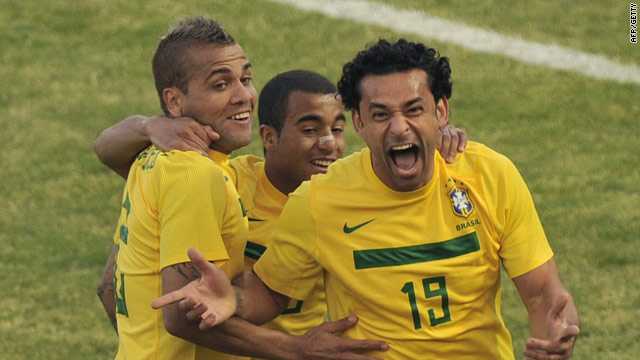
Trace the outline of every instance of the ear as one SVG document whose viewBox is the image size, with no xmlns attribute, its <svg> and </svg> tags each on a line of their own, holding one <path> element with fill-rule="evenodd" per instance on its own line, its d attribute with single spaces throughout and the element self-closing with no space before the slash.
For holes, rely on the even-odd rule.
<svg viewBox="0 0 640 360">
<path fill-rule="evenodd" d="M 180 89 L 173 87 L 169 88 L 165 88 L 162 94 L 163 100 L 166 105 L 168 111 L 171 116 L 175 118 L 183 116 L 184 110 L 183 112 L 184 102 L 184 94 Z"/>
<path fill-rule="evenodd" d="M 363 126 L 362 120 L 360 116 L 359 111 L 352 109 L 351 112 L 352 122 L 355 130 L 358 135 L 361 131 Z"/>
<path fill-rule="evenodd" d="M 273 126 L 262 124 L 264 125 L 260 125 L 259 132 L 261 138 L 263 143 L 264 148 L 268 151 L 273 151 L 277 147 L 278 141 L 278 134 L 276 130 Z"/>
<path fill-rule="evenodd" d="M 446 97 L 442 97 L 438 102 L 436 105 L 436 117 L 438 120 L 438 124 L 439 128 L 442 128 L 448 124 L 449 116 L 449 109 L 448 100 Z"/>
</svg>

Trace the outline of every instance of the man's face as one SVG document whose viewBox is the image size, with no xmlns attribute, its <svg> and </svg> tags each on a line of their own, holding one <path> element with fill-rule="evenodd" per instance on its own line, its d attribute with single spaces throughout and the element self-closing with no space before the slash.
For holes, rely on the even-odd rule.
<svg viewBox="0 0 640 360">
<path fill-rule="evenodd" d="M 191 49 L 189 54 L 193 57 L 195 65 L 191 71 L 188 83 L 188 91 L 183 97 L 182 112 L 181 116 L 191 117 L 203 124 L 211 126 L 220 136 L 220 140 L 211 143 L 211 148 L 220 152 L 229 153 L 250 143 L 252 136 L 251 126 L 254 108 L 257 98 L 257 93 L 252 82 L 252 68 L 241 47 L 236 44 L 224 46 L 218 45 L 207 45 Z"/>
<path fill-rule="evenodd" d="M 279 136 L 275 133 L 275 129 L 271 128 L 272 133 L 275 138 L 271 145 L 265 142 L 267 165 L 275 170 L 267 173 L 272 183 L 282 191 L 286 193 L 293 191 L 304 181 L 309 179 L 312 175 L 326 172 L 329 165 L 344 154 L 345 142 L 343 130 L 345 123 L 344 108 L 340 101 L 336 98 L 336 94 L 317 94 L 298 91 L 294 91 L 289 96 L 286 114 Z"/>
<path fill-rule="evenodd" d="M 408 70 L 408 71 L 382 75 L 367 75 L 361 80 L 360 89 L 362 96 L 359 106 L 359 111 L 353 111 L 353 121 L 356 130 L 370 148 L 373 167 L 376 174 L 385 185 L 396 191 L 409 191 L 417 189 L 427 184 L 433 173 L 433 159 L 436 146 L 438 129 L 446 125 L 448 118 L 448 103 L 445 97 L 436 104 L 428 85 L 426 72 L 419 69 Z"/>
</svg>

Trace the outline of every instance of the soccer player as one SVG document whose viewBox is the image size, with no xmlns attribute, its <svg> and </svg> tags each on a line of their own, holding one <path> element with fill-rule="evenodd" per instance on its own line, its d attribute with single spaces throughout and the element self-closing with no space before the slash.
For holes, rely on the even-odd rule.
<svg viewBox="0 0 640 360">
<path fill-rule="evenodd" d="M 287 195 L 314 174 L 325 173 L 328 165 L 344 155 L 345 142 L 343 130 L 345 124 L 344 107 L 336 96 L 337 89 L 328 79 L 314 72 L 303 70 L 295 70 L 280 74 L 271 79 L 261 91 L 259 103 L 260 134 L 266 155 L 264 160 L 254 156 L 240 156 L 224 162 L 231 171 L 230 175 L 237 187 L 248 215 L 249 225 L 249 234 L 245 256 L 245 268 L 250 268 L 269 245 L 278 218 L 287 199 Z M 115 171 L 126 177 L 132 154 L 148 145 L 152 138 L 161 149 L 181 148 L 196 151 L 203 151 L 193 144 L 217 138 L 206 133 L 211 130 L 185 119 L 180 123 L 173 123 L 162 117 L 148 118 L 137 116 L 127 119 L 104 132 L 96 141 L 96 152 L 99 158 Z M 294 300 L 281 315 L 265 326 L 292 334 L 301 335 L 322 322 L 326 309 L 323 282 L 319 279 L 313 294 L 303 302 Z M 440 148 L 445 154 L 449 151 L 455 152 L 466 144 L 466 133 L 448 125 L 441 133 Z M 112 266 L 107 266 L 100 289 L 110 286 L 113 278 Z M 107 303 L 114 295 L 102 290 L 100 295 L 108 313 L 114 313 L 114 306 Z M 150 122 L 157 126 L 143 125 Z M 201 133 L 202 139 L 194 134 Z"/>
<path fill-rule="evenodd" d="M 279 358 L 306 358 L 314 344 L 324 344 L 322 349 L 337 349 L 337 353 L 364 348 L 381 348 L 382 342 L 347 342 L 330 334 L 352 325 L 353 319 L 323 325 L 304 337 L 296 337 L 250 324 L 239 318 L 231 318 L 232 329 L 223 325 L 212 331 L 200 331 L 196 322 L 188 321 L 180 306 L 167 307 L 161 312 L 153 311 L 149 305 L 154 298 L 185 285 L 198 276 L 185 253 L 192 245 L 202 249 L 207 260 L 216 263 L 224 274 L 222 278 L 234 276 L 243 270 L 243 257 L 248 229 L 245 210 L 224 163 L 232 151 L 249 143 L 251 139 L 251 120 L 258 94 L 252 84 L 252 66 L 241 48 L 217 21 L 201 17 L 184 19 L 160 41 L 153 58 L 153 74 L 163 110 L 170 118 L 187 116 L 214 129 L 220 138 L 206 151 L 216 162 L 195 152 L 173 151 L 164 152 L 152 145 L 145 149 L 137 156 L 128 173 L 119 221 L 114 241 L 115 267 L 114 284 L 119 346 L 116 358 L 157 359 L 232 359 L 237 357 L 211 351 L 207 348 L 221 349 L 225 352 Z M 236 303 L 229 302 L 229 311 L 233 312 Z"/>
<path fill-rule="evenodd" d="M 276 316 L 283 302 L 289 298 L 303 300 L 311 293 L 318 278 L 324 278 L 330 320 L 352 313 L 358 314 L 359 322 L 342 335 L 352 339 L 366 338 L 383 340 L 389 344 L 387 359 L 514 359 L 511 339 L 500 314 L 500 263 L 514 281 L 529 314 L 532 337 L 525 342 L 524 356 L 535 359 L 565 359 L 570 357 L 579 331 L 578 313 L 571 297 L 560 281 L 553 256 L 526 185 L 514 165 L 505 157 L 481 144 L 473 143 L 449 166 L 435 150 L 438 130 L 448 122 L 451 91 L 449 60 L 422 44 L 401 39 L 393 44 L 383 40 L 361 52 L 345 66 L 339 88 L 343 103 L 352 111 L 352 122 L 368 148 L 333 164 L 326 175 L 304 183 L 291 195 L 282 213 L 272 244 L 255 265 L 252 272 L 245 272 L 235 280 L 233 289 L 238 300 L 236 315 L 249 320 Z M 199 280 L 154 301 L 153 306 L 158 308 L 177 301 L 191 318 L 201 316 L 203 328 L 220 323 L 224 319 L 210 290 L 214 266 L 202 261 L 196 249 L 190 249 L 189 254 L 203 275 Z M 260 296 L 266 290 L 271 296 Z"/>
</svg>

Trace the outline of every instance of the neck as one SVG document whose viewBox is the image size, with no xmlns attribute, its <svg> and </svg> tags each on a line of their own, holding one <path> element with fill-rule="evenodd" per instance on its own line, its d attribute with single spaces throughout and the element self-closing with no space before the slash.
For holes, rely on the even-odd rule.
<svg viewBox="0 0 640 360">
<path fill-rule="evenodd" d="M 274 166 L 273 162 L 269 162 L 265 153 L 265 171 L 267 178 L 275 188 L 285 195 L 287 195 L 295 190 L 299 184 L 293 184 L 280 174 L 284 173 Z"/>
</svg>

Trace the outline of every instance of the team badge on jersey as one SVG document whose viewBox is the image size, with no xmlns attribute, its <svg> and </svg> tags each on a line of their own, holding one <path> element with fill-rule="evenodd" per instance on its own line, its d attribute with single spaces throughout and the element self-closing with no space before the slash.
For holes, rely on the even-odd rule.
<svg viewBox="0 0 640 360">
<path fill-rule="evenodd" d="M 469 195 L 469 191 L 466 189 L 461 189 L 454 186 L 451 190 L 448 195 L 451 201 L 453 211 L 455 215 L 466 218 L 473 212 L 474 206 Z"/>
</svg>

